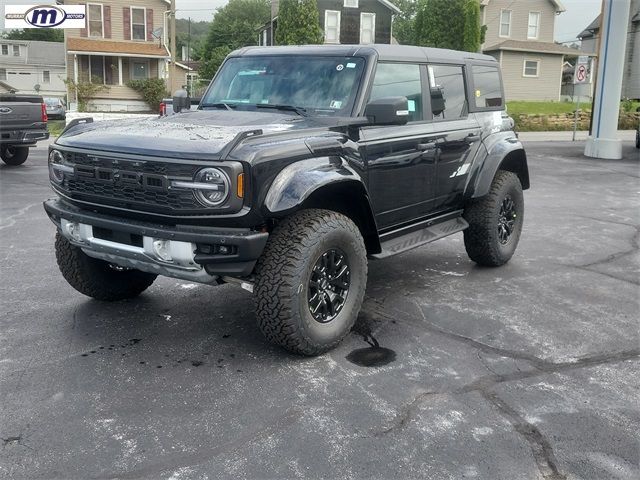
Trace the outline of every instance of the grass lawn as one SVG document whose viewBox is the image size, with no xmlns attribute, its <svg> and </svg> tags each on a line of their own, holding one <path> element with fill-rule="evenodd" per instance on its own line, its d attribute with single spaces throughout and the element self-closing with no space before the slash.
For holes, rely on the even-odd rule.
<svg viewBox="0 0 640 480">
<path fill-rule="evenodd" d="M 60 135 L 65 126 L 65 121 L 63 120 L 51 120 L 47 122 L 47 126 L 51 137 L 56 137 Z"/>
<path fill-rule="evenodd" d="M 507 112 L 511 115 L 529 114 L 530 115 L 552 115 L 569 113 L 573 113 L 575 109 L 575 102 L 557 102 L 549 101 L 545 102 L 535 101 L 511 101 L 507 103 Z M 590 109 L 590 104 L 582 102 L 580 107 L 583 109 L 588 106 Z"/>
</svg>

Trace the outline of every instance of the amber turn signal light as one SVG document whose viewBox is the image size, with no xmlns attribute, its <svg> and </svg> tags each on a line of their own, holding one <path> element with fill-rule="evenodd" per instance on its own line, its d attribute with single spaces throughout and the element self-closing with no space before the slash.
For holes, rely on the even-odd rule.
<svg viewBox="0 0 640 480">
<path fill-rule="evenodd" d="M 237 178 L 237 195 L 240 199 L 244 197 L 244 173 L 240 173 Z"/>
</svg>

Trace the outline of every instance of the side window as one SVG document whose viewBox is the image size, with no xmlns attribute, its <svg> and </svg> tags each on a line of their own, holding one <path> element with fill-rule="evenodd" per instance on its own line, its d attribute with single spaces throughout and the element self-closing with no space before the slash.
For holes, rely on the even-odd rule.
<svg viewBox="0 0 640 480">
<path fill-rule="evenodd" d="M 376 71 L 370 96 L 370 100 L 374 100 L 387 97 L 404 96 L 408 98 L 409 121 L 423 120 L 421 76 L 420 75 L 420 66 L 416 64 L 401 64 L 379 63 Z"/>
<path fill-rule="evenodd" d="M 486 108 L 503 107 L 502 90 L 498 68 L 489 66 L 474 65 L 472 68 L 473 83 L 475 90 L 473 95 L 476 108 Z"/>
<path fill-rule="evenodd" d="M 462 66 L 448 65 L 428 65 L 428 71 L 432 113 L 435 120 L 452 120 L 467 116 L 468 111 L 465 92 L 463 70 Z"/>
</svg>

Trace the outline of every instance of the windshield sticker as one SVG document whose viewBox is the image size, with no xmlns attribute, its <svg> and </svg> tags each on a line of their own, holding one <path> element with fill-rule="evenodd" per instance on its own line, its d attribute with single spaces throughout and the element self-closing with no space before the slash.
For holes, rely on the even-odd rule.
<svg viewBox="0 0 640 480">
<path fill-rule="evenodd" d="M 416 110 L 416 104 L 415 100 L 408 100 L 408 111 L 411 112 L 415 112 Z"/>
<path fill-rule="evenodd" d="M 330 104 L 330 108 L 335 109 L 340 109 L 343 102 L 338 100 L 332 100 Z"/>
<path fill-rule="evenodd" d="M 346 66 L 346 68 L 354 68 L 356 67 L 356 63 L 347 63 Z"/>
<path fill-rule="evenodd" d="M 338 71 L 342 71 L 344 69 L 344 65 L 342 64 L 340 64 L 336 66 L 336 70 Z"/>
</svg>

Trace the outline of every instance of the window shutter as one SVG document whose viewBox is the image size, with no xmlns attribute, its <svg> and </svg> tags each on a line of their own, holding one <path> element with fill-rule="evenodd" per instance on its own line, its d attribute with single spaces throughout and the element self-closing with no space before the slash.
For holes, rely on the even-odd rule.
<svg viewBox="0 0 640 480">
<path fill-rule="evenodd" d="M 154 27 L 153 26 L 153 9 L 147 7 L 146 12 L 146 19 L 147 39 L 148 41 L 152 41 L 154 40 L 152 32 Z"/>
<path fill-rule="evenodd" d="M 124 39 L 127 40 L 131 40 L 131 23 L 130 12 L 131 14 L 129 7 L 123 7 L 123 19 Z"/>
<path fill-rule="evenodd" d="M 111 7 L 107 5 L 103 5 L 103 13 L 104 19 L 103 17 L 104 27 L 104 37 L 107 38 L 111 38 L 111 15 L 110 13 Z"/>
<path fill-rule="evenodd" d="M 85 17 L 85 27 L 81 29 L 80 30 L 80 36 L 83 37 L 87 37 L 88 35 L 88 18 L 86 14 L 88 14 L 88 8 L 85 3 L 80 5 L 85 5 L 86 12 Z"/>
</svg>

